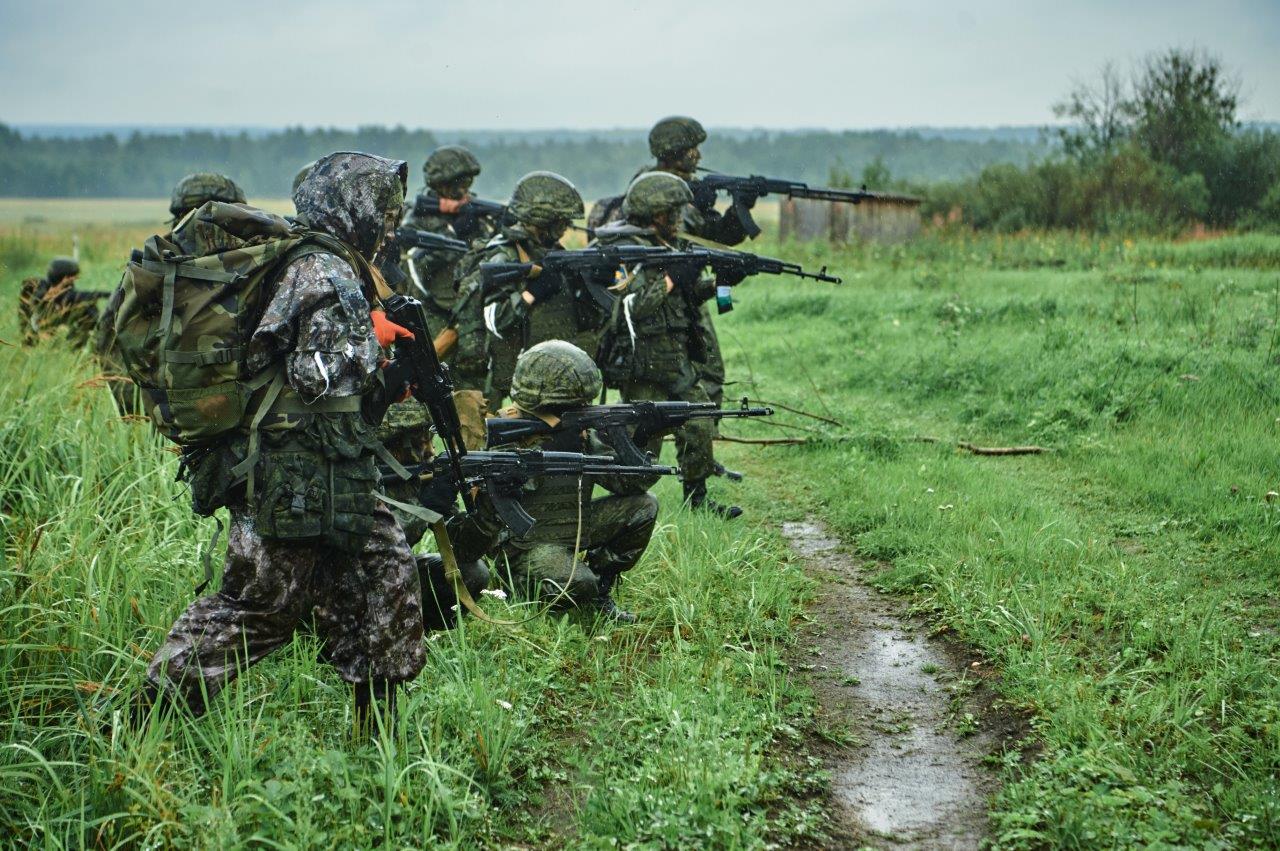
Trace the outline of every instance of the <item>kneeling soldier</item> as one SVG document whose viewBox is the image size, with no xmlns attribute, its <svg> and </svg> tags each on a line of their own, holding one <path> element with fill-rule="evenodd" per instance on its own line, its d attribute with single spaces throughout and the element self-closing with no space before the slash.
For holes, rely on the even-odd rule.
<svg viewBox="0 0 1280 851">
<path fill-rule="evenodd" d="M 608 477 L 596 479 L 548 478 L 527 485 L 520 501 L 538 523 L 525 537 L 505 540 L 494 563 L 500 576 L 519 594 L 558 607 L 590 607 L 615 621 L 631 623 L 636 616 L 617 607 L 611 595 L 619 576 L 637 563 L 649 543 L 656 520 L 659 503 L 647 490 L 658 478 Z M 558 339 L 535 345 L 519 357 L 511 380 L 514 405 L 505 412 L 507 416 L 532 416 L 554 424 L 560 412 L 592 403 L 601 390 L 601 374 L 590 357 L 578 347 Z M 541 439 L 536 447 L 544 450 L 612 454 L 592 433 L 564 433 Z M 611 495 L 592 500 L 593 485 L 602 485 Z"/>
</svg>

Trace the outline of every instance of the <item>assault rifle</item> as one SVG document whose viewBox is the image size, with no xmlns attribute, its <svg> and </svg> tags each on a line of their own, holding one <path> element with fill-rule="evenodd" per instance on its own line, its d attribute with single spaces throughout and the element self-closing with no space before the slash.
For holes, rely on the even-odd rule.
<svg viewBox="0 0 1280 851">
<path fill-rule="evenodd" d="M 614 270 L 638 266 L 668 269 L 689 269 L 709 267 L 718 274 L 727 273 L 740 278 L 757 274 L 789 275 L 838 284 L 843 283 L 839 277 L 828 275 L 824 266 L 819 272 L 808 272 L 799 264 L 730 249 L 694 246 L 684 250 L 674 250 L 659 246 L 624 245 L 595 246 L 583 249 L 550 251 L 535 263 L 481 263 L 480 268 L 484 287 L 489 290 L 499 284 L 538 277 L 548 272 L 565 278 L 575 274 L 581 277 L 588 291 L 604 309 L 611 309 L 614 298 L 606 286 L 612 283 Z"/>
<path fill-rule="evenodd" d="M 418 248 L 434 251 L 441 250 L 464 253 L 470 250 L 470 245 L 463 240 L 455 239 L 429 231 L 421 230 L 411 227 L 403 226 L 398 228 L 395 233 L 397 246 L 402 250 Z"/>
<path fill-rule="evenodd" d="M 521 263 L 495 262 L 480 264 L 482 283 L 486 292 L 492 292 L 498 285 L 539 277 L 543 274 L 554 274 L 563 281 L 578 275 L 596 302 L 607 311 L 612 307 L 613 297 L 607 290 L 607 285 L 613 283 L 613 272 L 619 268 L 653 264 L 672 255 L 672 250 L 659 246 L 625 245 L 601 245 L 580 249 L 561 249 L 549 251 L 536 262 Z"/>
<path fill-rule="evenodd" d="M 415 336 L 413 340 L 400 340 L 395 343 L 397 361 L 403 360 L 408 368 L 413 396 L 426 407 L 433 424 L 447 451 L 443 456 L 451 463 L 454 482 L 464 481 L 461 459 L 467 455 L 457 409 L 452 397 L 453 384 L 447 367 L 440 362 L 429 331 L 426 313 L 421 302 L 411 297 L 400 295 L 394 295 L 384 301 L 384 308 L 387 318 L 405 328 Z M 460 493 L 468 512 L 475 508 L 468 489 L 460 487 Z"/>
<path fill-rule="evenodd" d="M 522 449 L 503 451 L 472 451 L 459 456 L 448 450 L 422 464 L 408 466 L 409 471 L 418 474 L 429 472 L 437 476 L 448 476 L 460 493 L 469 494 L 472 485 L 479 485 L 484 489 L 501 521 L 518 537 L 526 534 L 536 525 L 536 519 L 529 515 L 519 501 L 525 483 L 536 477 L 640 476 L 673 475 L 677 472 L 675 468 L 644 463 L 637 465 L 622 464 L 612 457 L 576 453 Z"/>
<path fill-rule="evenodd" d="M 827 188 L 813 188 L 802 182 L 754 175 L 750 176 L 732 176 L 704 170 L 703 175 L 687 182 L 694 195 L 694 205 L 703 210 L 713 206 L 718 192 L 726 192 L 733 200 L 732 208 L 746 234 L 753 239 L 762 231 L 751 215 L 751 208 L 757 199 L 770 194 L 796 198 L 831 201 L 857 204 L 864 200 L 883 197 L 884 193 L 869 191 L 864 187 L 858 190 L 847 190 Z"/>
<path fill-rule="evenodd" d="M 442 215 L 454 217 L 453 227 L 456 233 L 465 239 L 472 238 L 480 219 L 488 219 L 496 226 L 510 225 L 515 223 L 515 218 L 510 212 L 508 206 L 497 202 L 483 200 L 470 195 L 455 212 L 446 212 L 441 209 L 441 198 L 433 192 L 424 192 L 415 199 L 413 211 L 415 216 Z"/>
<path fill-rule="evenodd" d="M 530 438 L 564 432 L 598 431 L 615 452 L 619 461 L 633 465 L 650 464 L 655 459 L 642 448 L 652 438 L 673 430 L 693 419 L 751 418 L 773 415 L 770 407 L 750 407 L 748 399 L 744 396 L 738 408 L 720 408 L 713 402 L 697 403 L 673 401 L 641 401 L 621 404 L 589 406 L 561 412 L 558 424 L 553 426 L 537 418 L 495 418 L 486 420 L 488 446 L 494 447 L 517 442 Z"/>
</svg>

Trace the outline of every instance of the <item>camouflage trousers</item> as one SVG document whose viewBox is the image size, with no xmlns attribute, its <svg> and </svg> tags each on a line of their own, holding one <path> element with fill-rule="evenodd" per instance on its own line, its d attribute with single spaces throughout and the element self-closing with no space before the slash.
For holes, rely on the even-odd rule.
<svg viewBox="0 0 1280 851">
<path fill-rule="evenodd" d="M 726 378 L 726 372 L 717 335 L 708 303 L 704 303 L 700 309 L 699 324 L 702 330 L 706 349 L 706 361 L 697 365 L 699 379 L 707 393 L 709 400 L 719 405 L 723 405 L 724 389 Z"/>
<path fill-rule="evenodd" d="M 716 432 L 713 419 L 693 419 L 674 431 L 674 435 L 678 464 L 686 481 L 696 481 L 708 478 L 715 470 L 713 443 Z M 695 403 L 705 403 L 710 401 L 702 381 L 677 381 L 670 385 L 666 385 L 649 381 L 629 381 L 622 389 L 622 396 L 625 401 L 681 401 Z M 662 436 L 655 436 L 646 447 L 656 458 L 660 458 L 663 443 Z"/>
<path fill-rule="evenodd" d="M 404 682 L 418 675 L 424 663 L 422 602 L 417 565 L 391 512 L 380 504 L 374 514 L 374 526 L 359 554 L 348 554 L 318 543 L 262 539 L 244 508 L 233 509 L 228 538 L 227 556 L 220 591 L 194 601 L 178 619 L 148 668 L 148 679 L 154 688 L 176 694 L 197 712 L 241 671 L 286 644 L 298 628 L 309 622 L 323 642 L 323 656 L 347 683 Z"/>
<path fill-rule="evenodd" d="M 503 582 L 518 596 L 552 605 L 561 610 L 590 604 L 611 587 L 617 576 L 635 566 L 647 547 L 655 525 L 658 511 L 658 500 L 649 493 L 631 495 L 612 495 L 593 500 L 585 513 L 582 540 L 585 551 L 575 554 L 573 543 L 540 543 L 512 541 L 504 545 L 495 561 L 495 567 Z"/>
</svg>

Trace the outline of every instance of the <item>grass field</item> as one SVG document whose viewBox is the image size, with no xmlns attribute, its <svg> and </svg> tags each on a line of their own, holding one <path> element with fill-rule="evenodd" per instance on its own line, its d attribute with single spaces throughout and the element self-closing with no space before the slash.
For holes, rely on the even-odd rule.
<svg viewBox="0 0 1280 851">
<path fill-rule="evenodd" d="M 1186 243 L 1104 240 L 1062 234 L 990 238 L 932 234 L 909 246 L 871 249 L 760 244 L 761 252 L 830 266 L 847 280 L 842 288 L 767 278 L 746 283 L 718 325 L 736 390 L 837 418 L 841 428 L 781 415 L 785 427 L 725 428 L 726 433 L 803 435 L 807 447 L 726 448 L 725 460 L 753 474 L 735 492 L 751 522 L 728 525 L 687 516 L 666 499 L 655 544 L 620 594 L 643 618 L 641 627 L 597 633 L 565 620 L 539 619 L 511 632 L 477 623 L 432 639 L 428 667 L 409 692 L 398 737 L 354 744 L 347 736 L 348 697 L 306 639 L 251 671 L 203 721 L 160 723 L 136 737 L 104 738 L 96 731 L 136 681 L 169 622 L 189 598 L 212 525 L 190 517 L 168 457 L 143 425 L 121 423 L 82 355 L 0 346 L 0 480 L 5 542 L 0 580 L 0 835 L 43 847 L 353 845 L 471 847 L 751 847 L 822 844 L 821 780 L 809 746 L 816 729 L 811 696 L 784 661 L 812 586 L 788 558 L 775 523 L 814 512 L 881 567 L 876 578 L 985 658 L 1010 709 L 1030 717 L 1035 746 L 992 754 L 1004 787 L 990 803 L 997 847 L 1273 847 L 1280 842 L 1280 654 L 1275 443 L 1280 431 L 1276 373 L 1280 357 L 1280 239 L 1253 235 Z M 70 228 L 0 226 L 0 315 L 12 316 L 17 280 L 37 270 Z M 82 232 L 87 287 L 110 287 L 123 254 L 146 230 L 117 224 Z M 978 457 L 952 448 L 960 439 L 987 445 L 1038 443 L 1051 451 L 1022 458 Z"/>
</svg>

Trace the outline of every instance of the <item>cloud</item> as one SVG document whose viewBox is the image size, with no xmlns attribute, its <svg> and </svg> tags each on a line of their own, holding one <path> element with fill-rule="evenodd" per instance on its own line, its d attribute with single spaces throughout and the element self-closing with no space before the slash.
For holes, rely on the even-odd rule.
<svg viewBox="0 0 1280 851">
<path fill-rule="evenodd" d="M 1049 107 L 1077 78 L 1090 76 L 1108 58 L 1125 65 L 1150 50 L 1191 43 L 1219 53 L 1244 79 L 1248 116 L 1280 119 L 1280 5 L 1270 0 L 1240 0 L 1218 4 L 1209 16 L 1199 2 L 1078 3 L 977 0 L 966 2 L 795 0 L 786 3 L 713 0 L 490 2 L 374 0 L 365 3 L 226 0 L 216 7 L 162 2 L 103 3 L 65 0 L 43 4 L 7 3 L 0 10 L 0 78 L 20 83 L 0 90 L 0 121 L 23 122 L 284 125 L 396 124 L 454 128 L 644 127 L 662 115 L 685 111 L 712 125 L 838 127 L 1040 123 L 1052 119 Z"/>
</svg>

